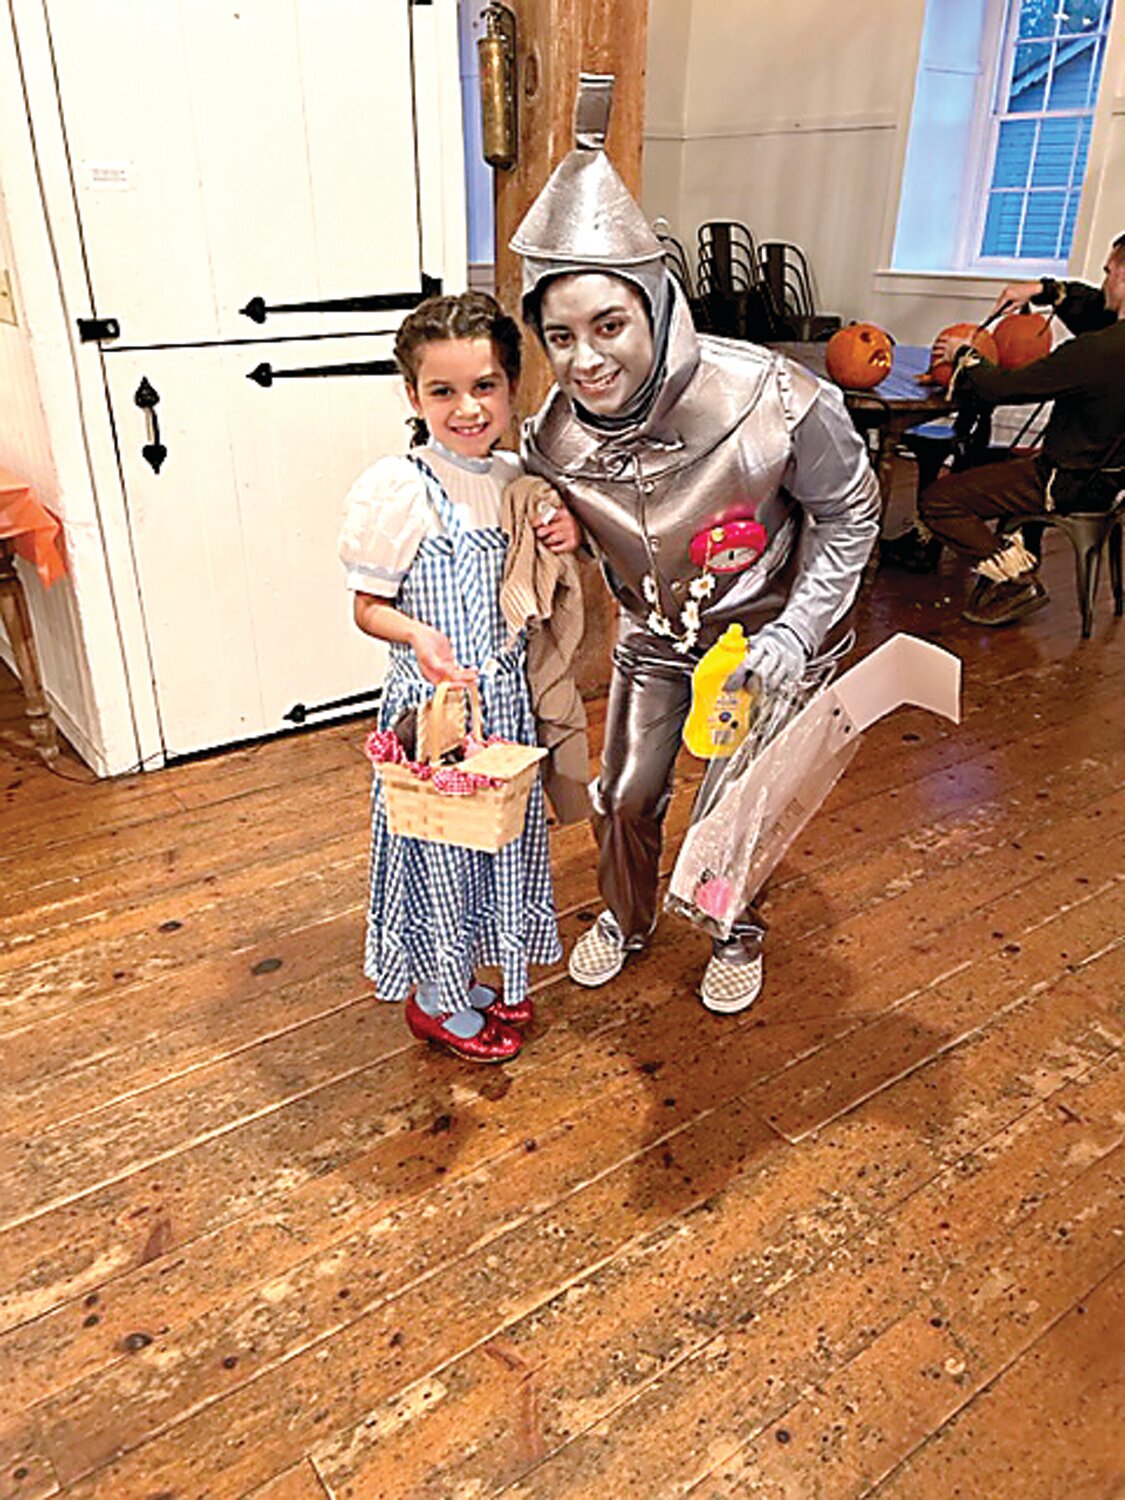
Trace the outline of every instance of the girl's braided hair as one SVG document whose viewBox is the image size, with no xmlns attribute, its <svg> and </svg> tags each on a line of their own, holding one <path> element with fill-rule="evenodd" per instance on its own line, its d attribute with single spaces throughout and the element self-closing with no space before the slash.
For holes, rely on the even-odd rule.
<svg viewBox="0 0 1125 1500">
<path fill-rule="evenodd" d="M 495 345 L 502 368 L 510 381 L 515 384 L 521 369 L 521 337 L 518 325 L 489 294 L 477 291 L 468 291 L 459 294 L 439 295 L 425 299 L 404 319 L 397 332 L 393 352 L 398 369 L 411 389 L 416 389 L 422 349 L 430 343 L 464 339 L 487 338 Z M 423 444 L 428 438 L 426 423 L 416 415 L 412 420 L 412 445 Z"/>
</svg>

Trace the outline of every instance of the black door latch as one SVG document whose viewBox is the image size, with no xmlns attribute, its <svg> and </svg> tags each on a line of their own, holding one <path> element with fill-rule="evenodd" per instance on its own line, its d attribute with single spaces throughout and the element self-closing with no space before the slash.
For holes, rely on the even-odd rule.
<svg viewBox="0 0 1125 1500">
<path fill-rule="evenodd" d="M 120 324 L 115 318 L 78 318 L 77 323 L 81 342 L 97 342 L 116 339 L 120 336 Z"/>
</svg>

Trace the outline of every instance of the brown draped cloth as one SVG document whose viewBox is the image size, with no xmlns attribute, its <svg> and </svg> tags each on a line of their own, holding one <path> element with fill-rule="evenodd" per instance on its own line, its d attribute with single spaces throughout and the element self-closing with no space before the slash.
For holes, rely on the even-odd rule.
<svg viewBox="0 0 1125 1500">
<path fill-rule="evenodd" d="M 579 569 L 573 554 L 558 554 L 540 544 L 532 527 L 541 505 L 561 505 L 557 492 L 542 479 L 527 475 L 510 483 L 503 492 L 501 524 L 510 539 L 500 591 L 501 610 L 511 631 L 528 626 L 527 673 L 540 744 L 549 751 L 543 773 L 544 789 L 560 823 L 571 823 L 590 817 L 589 762 L 585 709 L 573 675 L 573 663 L 585 626 Z"/>
</svg>

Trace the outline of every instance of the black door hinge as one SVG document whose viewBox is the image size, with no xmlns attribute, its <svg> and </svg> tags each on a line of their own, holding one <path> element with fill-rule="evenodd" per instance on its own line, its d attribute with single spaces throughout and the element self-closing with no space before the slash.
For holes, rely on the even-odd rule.
<svg viewBox="0 0 1125 1500">
<path fill-rule="evenodd" d="M 369 361 L 276 370 L 269 362 L 259 363 L 246 377 L 264 388 L 269 388 L 276 380 L 342 376 L 382 376 L 398 374 L 398 367 L 393 358 Z"/>
<path fill-rule="evenodd" d="M 296 703 L 282 716 L 285 721 L 298 725 L 304 724 L 310 716 L 343 708 L 356 707 L 378 701 L 382 695 L 382 688 L 376 688 L 314 705 L 307 705 L 301 702 Z"/>
<path fill-rule="evenodd" d="M 239 311 L 257 324 L 262 324 L 270 314 L 302 312 L 363 312 L 408 311 L 418 305 L 423 299 L 442 293 L 442 279 L 422 274 L 419 291 L 371 294 L 284 304 L 267 305 L 261 296 L 252 297 Z"/>
<path fill-rule="evenodd" d="M 77 323 L 82 343 L 117 339 L 120 335 L 120 324 L 115 318 L 92 318 L 88 319 L 78 318 Z"/>
</svg>

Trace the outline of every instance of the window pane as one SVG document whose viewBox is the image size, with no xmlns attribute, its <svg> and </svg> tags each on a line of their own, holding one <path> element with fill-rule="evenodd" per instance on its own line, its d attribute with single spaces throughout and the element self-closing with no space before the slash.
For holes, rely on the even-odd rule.
<svg viewBox="0 0 1125 1500">
<path fill-rule="evenodd" d="M 1029 167 L 1038 127 L 1036 121 L 1020 121 L 1010 120 L 1002 123 L 999 134 L 993 177 L 992 187 L 1023 187 L 1027 185 Z"/>
<path fill-rule="evenodd" d="M 1012 75 L 1009 92 L 1008 109 L 1010 113 L 1022 113 L 1041 110 L 1044 106 L 1045 86 L 1050 70 L 1052 43 L 1020 43 L 1015 50 Z"/>
<path fill-rule="evenodd" d="M 1095 40 L 1096 56 L 1092 72 L 1090 107 L 1092 108 L 1096 102 L 1102 73 L 1107 43 L 1107 35 L 1103 33 Z"/>
<path fill-rule="evenodd" d="M 1047 119 L 1042 121 L 1031 180 L 1033 187 L 1059 185 L 1068 187 L 1072 179 L 1072 169 L 1079 130 L 1079 122 L 1075 117 L 1067 119 Z"/>
<path fill-rule="evenodd" d="M 1018 242 L 1023 199 L 1021 194 L 992 192 L 989 196 L 989 203 L 984 230 L 981 254 L 985 256 L 1012 256 L 1016 254 Z"/>
<path fill-rule="evenodd" d="M 1052 259 L 1057 258 L 1061 227 L 1066 205 L 1066 195 L 1062 193 L 1035 193 L 1029 196 L 1019 251 L 1020 255 L 1031 258 Z"/>
<path fill-rule="evenodd" d="M 1088 161 L 1092 120 L 1103 75 L 1114 0 L 923 0 L 926 20 L 895 253 L 911 270 L 937 265 L 969 269 L 982 258 L 995 270 L 997 261 L 1023 260 L 1030 271 L 1058 274 L 1071 249 Z M 933 216 L 941 221 L 936 230 L 929 224 L 933 201 L 960 203 L 959 213 Z M 967 61 L 980 56 L 982 86 L 974 94 Z M 1125 0 L 1116 0 L 1119 16 Z"/>
<path fill-rule="evenodd" d="M 1087 106 L 1097 44 L 1092 40 L 1066 40 L 1059 43 L 1048 106 L 1050 110 L 1079 109 Z"/>
<path fill-rule="evenodd" d="M 1022 0 L 1019 17 L 1018 36 L 1022 38 L 1050 36 L 1054 31 L 1054 18 L 1058 0 Z"/>
<path fill-rule="evenodd" d="M 1086 32 L 1096 29 L 1100 23 L 1102 7 L 1101 0 L 1063 0 L 1060 17 L 1060 31 L 1072 34 Z"/>
</svg>

